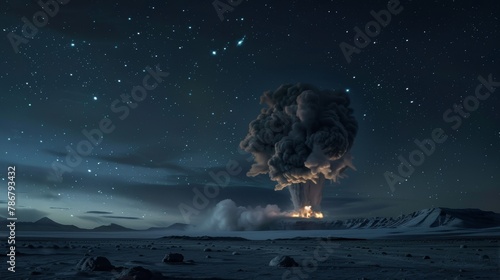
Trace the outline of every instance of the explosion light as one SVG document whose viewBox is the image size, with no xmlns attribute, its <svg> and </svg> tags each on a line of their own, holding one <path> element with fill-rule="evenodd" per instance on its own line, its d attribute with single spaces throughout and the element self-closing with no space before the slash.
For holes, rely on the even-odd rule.
<svg viewBox="0 0 500 280">
<path fill-rule="evenodd" d="M 291 216 L 297 218 L 315 218 L 320 219 L 324 218 L 324 215 L 320 212 L 316 212 L 312 210 L 312 206 L 305 206 L 305 207 L 301 209 L 298 211 L 292 213 Z"/>
</svg>

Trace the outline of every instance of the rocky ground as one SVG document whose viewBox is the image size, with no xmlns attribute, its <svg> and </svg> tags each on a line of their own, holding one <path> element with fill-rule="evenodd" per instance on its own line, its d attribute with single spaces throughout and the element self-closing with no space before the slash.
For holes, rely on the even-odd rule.
<svg viewBox="0 0 500 280">
<path fill-rule="evenodd" d="M 500 238 L 468 238 L 412 239 L 358 240 L 297 238 L 282 240 L 267 240 L 253 241 L 236 238 L 204 238 L 170 237 L 168 238 L 143 240 L 129 239 L 25 239 L 17 240 L 18 246 L 15 273 L 7 271 L 5 264 L 0 279 L 216 279 L 476 279 L 500 279 Z"/>
</svg>

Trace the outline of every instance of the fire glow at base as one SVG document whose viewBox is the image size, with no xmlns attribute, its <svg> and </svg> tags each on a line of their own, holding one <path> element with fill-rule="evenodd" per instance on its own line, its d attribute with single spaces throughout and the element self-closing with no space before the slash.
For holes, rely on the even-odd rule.
<svg viewBox="0 0 500 280">
<path fill-rule="evenodd" d="M 302 218 L 316 218 L 321 219 L 324 217 L 322 213 L 313 211 L 311 206 L 305 206 L 304 208 L 297 212 L 292 213 L 291 217 Z"/>
</svg>

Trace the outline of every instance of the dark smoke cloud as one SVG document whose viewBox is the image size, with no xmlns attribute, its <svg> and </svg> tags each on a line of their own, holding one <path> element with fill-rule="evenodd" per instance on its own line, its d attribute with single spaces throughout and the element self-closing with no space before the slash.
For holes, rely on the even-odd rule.
<svg viewBox="0 0 500 280">
<path fill-rule="evenodd" d="M 353 168 L 349 151 L 352 147 L 358 126 L 350 107 L 350 99 L 344 91 L 320 90 L 308 84 L 298 84 L 294 85 L 283 85 L 273 92 L 267 91 L 261 97 L 261 102 L 267 105 L 249 126 L 249 133 L 240 144 L 241 149 L 253 154 L 255 162 L 247 174 L 249 176 L 256 176 L 260 174 L 269 174 L 271 180 L 278 182 L 275 189 L 280 190 L 291 185 L 292 200 L 301 200 L 294 203 L 295 207 L 319 203 L 321 199 L 322 182 L 325 178 L 336 181 L 347 167 Z M 293 196 L 300 193 L 308 199 L 298 198 Z M 307 190 L 292 189 L 304 187 L 300 184 L 306 184 Z M 311 186 L 312 183 L 318 187 Z"/>
</svg>

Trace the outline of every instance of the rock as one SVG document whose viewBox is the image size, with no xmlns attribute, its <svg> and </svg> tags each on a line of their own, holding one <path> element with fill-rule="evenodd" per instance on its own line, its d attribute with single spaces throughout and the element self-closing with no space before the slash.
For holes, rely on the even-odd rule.
<svg viewBox="0 0 500 280">
<path fill-rule="evenodd" d="M 292 258 L 288 256 L 277 256 L 271 260 L 269 264 L 269 266 L 284 267 L 297 267 L 298 265 L 298 263 Z"/>
<path fill-rule="evenodd" d="M 31 275 L 35 275 L 33 276 L 40 275 L 43 273 L 39 271 L 33 271 L 29 274 Z"/>
<path fill-rule="evenodd" d="M 423 259 L 430 259 L 430 257 L 428 256 L 424 256 Z"/>
<path fill-rule="evenodd" d="M 405 255 L 405 257 L 412 257 L 412 255 L 408 253 L 408 254 Z"/>
<path fill-rule="evenodd" d="M 22 252 L 16 249 L 16 255 L 24 255 Z M 10 253 L 10 252 L 11 251 L 7 252 Z"/>
<path fill-rule="evenodd" d="M 136 267 L 129 268 L 122 271 L 118 277 L 115 279 L 120 280 L 132 280 L 130 279 L 137 280 L 149 280 L 153 278 L 153 274 L 151 271 L 140 266 L 136 266 Z"/>
<path fill-rule="evenodd" d="M 239 253 L 235 251 L 236 252 L 232 252 L 232 255 L 240 255 L 240 253 Z"/>
<path fill-rule="evenodd" d="M 109 271 L 113 269 L 114 268 L 106 257 L 99 256 L 97 257 L 85 257 L 79 261 L 77 265 L 76 266 L 77 270 L 84 271 Z"/>
<path fill-rule="evenodd" d="M 211 252 L 213 251 L 209 248 L 205 248 L 204 251 L 205 252 Z"/>
<path fill-rule="evenodd" d="M 184 258 L 184 256 L 182 254 L 178 253 L 170 253 L 164 256 L 163 262 L 172 263 L 176 263 L 183 262 Z"/>
</svg>

